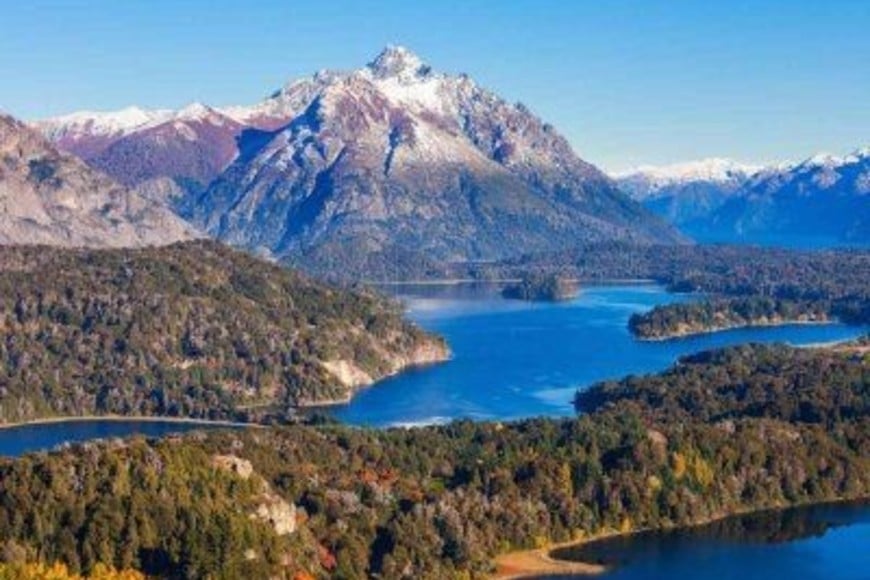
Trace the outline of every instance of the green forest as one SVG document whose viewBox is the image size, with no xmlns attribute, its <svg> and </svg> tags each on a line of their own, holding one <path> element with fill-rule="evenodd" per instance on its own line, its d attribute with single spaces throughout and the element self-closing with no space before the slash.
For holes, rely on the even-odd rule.
<svg viewBox="0 0 870 580">
<path fill-rule="evenodd" d="M 351 388 L 323 366 L 326 362 L 343 361 L 373 379 L 395 372 L 423 353 L 434 359 L 446 353 L 445 345 L 404 320 L 400 306 L 364 289 L 333 289 L 294 272 L 213 243 L 204 241 L 138 250 L 66 250 L 41 247 L 0 247 L 0 395 L 0 423 L 47 417 L 100 414 L 155 415 L 217 419 L 260 420 L 285 417 L 296 405 L 347 397 Z"/>
<path fill-rule="evenodd" d="M 861 350 L 795 349 L 784 346 L 748 345 L 686 357 L 664 373 L 599 384 L 577 395 L 578 417 L 570 420 L 536 419 L 510 423 L 455 422 L 445 426 L 411 429 L 369 430 L 327 423 L 198 433 L 162 439 L 95 442 L 0 462 L 0 558 L 10 566 L 62 563 L 73 573 L 90 573 L 99 565 L 164 577 L 405 578 L 477 578 L 493 573 L 493 557 L 507 551 L 596 536 L 605 532 L 681 526 L 740 511 L 838 499 L 870 497 L 870 364 Z M 295 506 L 295 531 L 279 534 L 272 521 L 257 516 L 262 506 L 282 501 Z"/>
</svg>

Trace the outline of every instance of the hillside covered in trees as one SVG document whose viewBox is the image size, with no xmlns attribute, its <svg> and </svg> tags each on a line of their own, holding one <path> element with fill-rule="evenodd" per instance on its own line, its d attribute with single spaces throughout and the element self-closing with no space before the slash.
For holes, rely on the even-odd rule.
<svg viewBox="0 0 870 580">
<path fill-rule="evenodd" d="M 211 242 L 199 241 L 166 247 L 135 250 L 67 250 L 38 247 L 0 247 L 0 423 L 47 417 L 100 414 L 155 415 L 217 419 L 258 419 L 282 416 L 296 405 L 347 398 L 353 389 L 413 364 L 441 360 L 447 355 L 444 343 L 403 320 L 399 306 L 366 291 L 336 290 L 290 271 Z"/>
<path fill-rule="evenodd" d="M 61 561 L 73 571 L 91 572 L 98 564 L 166 577 L 468 578 L 491 574 L 495 554 L 614 531 L 680 526 L 743 510 L 870 496 L 870 369 L 862 354 L 747 345 L 693 356 L 663 374 L 600 385 L 577 397 L 584 414 L 573 420 L 528 420 L 511 424 L 458 422 L 446 426 L 378 431 L 327 424 L 194 434 L 161 440 L 94 443 L 0 462 L 0 558 L 13 564 Z"/>
</svg>

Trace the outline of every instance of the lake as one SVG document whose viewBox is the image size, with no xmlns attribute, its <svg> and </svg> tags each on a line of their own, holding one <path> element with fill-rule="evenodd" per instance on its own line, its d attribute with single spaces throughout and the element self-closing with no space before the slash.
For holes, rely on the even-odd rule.
<svg viewBox="0 0 870 580">
<path fill-rule="evenodd" d="M 585 287 L 575 300 L 557 303 L 529 303 L 502 299 L 494 286 L 457 285 L 400 287 L 398 296 L 407 304 L 409 316 L 423 327 L 445 337 L 453 350 L 453 359 L 447 363 L 403 373 L 357 393 L 350 403 L 330 410 L 334 416 L 347 423 L 376 426 L 409 426 L 448 422 L 459 417 L 480 420 L 507 420 L 535 416 L 573 416 L 572 398 L 576 390 L 598 381 L 665 369 L 683 355 L 707 349 L 748 342 L 785 342 L 797 345 L 821 343 L 856 337 L 869 329 L 842 325 L 801 325 L 733 330 L 666 341 L 650 342 L 634 340 L 626 327 L 629 316 L 657 305 L 695 298 L 667 293 L 662 287 L 653 285 L 617 285 Z"/>
<path fill-rule="evenodd" d="M 506 420 L 535 416 L 571 416 L 574 390 L 604 379 L 621 377 L 627 374 L 656 372 L 669 366 L 681 355 L 711 348 L 751 341 L 802 344 L 820 343 L 856 337 L 869 328 L 838 325 L 807 325 L 735 330 L 661 342 L 644 342 L 633 339 L 626 328 L 630 314 L 689 297 L 666 293 L 661 287 L 650 285 L 587 286 L 575 300 L 559 303 L 528 303 L 502 299 L 494 287 L 473 285 L 402 287 L 401 298 L 407 303 L 409 316 L 426 329 L 446 336 L 455 356 L 449 362 L 403 373 L 359 392 L 349 404 L 327 409 L 338 419 L 353 424 L 383 427 L 444 423 L 453 419 Z M 155 436 L 207 427 L 200 424 L 141 421 L 96 421 L 40 424 L 0 430 L 0 455 L 13 455 L 52 448 L 64 442 L 138 434 Z"/>
<path fill-rule="evenodd" d="M 614 567 L 604 574 L 596 577 L 606 580 L 668 580 L 699 577 L 699 571 L 703 571 L 703 578 L 713 580 L 769 580 L 777 578 L 789 578 L 805 580 L 866 580 L 870 575 L 870 502 L 847 504 L 832 504 L 756 513 L 728 518 L 702 527 L 664 532 L 649 532 L 597 541 L 579 547 L 557 550 L 553 556 L 565 559 L 606 564 Z"/>
<path fill-rule="evenodd" d="M 62 444 L 80 442 L 89 440 L 131 436 L 135 434 L 151 437 L 159 437 L 175 433 L 182 433 L 198 429 L 227 428 L 225 425 L 190 422 L 178 422 L 154 420 L 76 420 L 30 424 L 0 429 L 0 456 L 17 456 L 28 452 L 52 449 Z"/>
</svg>

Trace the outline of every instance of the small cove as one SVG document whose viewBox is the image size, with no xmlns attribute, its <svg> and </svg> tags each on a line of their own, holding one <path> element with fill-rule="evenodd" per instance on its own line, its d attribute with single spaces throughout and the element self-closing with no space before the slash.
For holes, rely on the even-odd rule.
<svg viewBox="0 0 870 580">
<path fill-rule="evenodd" d="M 626 325 L 630 316 L 661 304 L 690 300 L 696 297 L 670 293 L 653 284 L 615 284 L 584 287 L 576 299 L 558 303 L 528 303 L 502 299 L 495 286 L 458 284 L 446 286 L 404 286 L 394 290 L 407 306 L 409 316 L 422 327 L 445 337 L 453 350 L 453 359 L 446 363 L 408 371 L 357 393 L 349 403 L 327 410 L 342 422 L 380 427 L 437 424 L 461 418 L 477 420 L 512 420 L 537 416 L 565 417 L 574 415 L 572 400 L 574 392 L 598 381 L 663 370 L 684 355 L 707 349 L 749 342 L 784 342 L 796 345 L 822 344 L 852 338 L 867 332 L 868 328 L 837 324 L 785 326 L 735 329 L 664 341 L 639 341 L 631 336 Z"/>
</svg>

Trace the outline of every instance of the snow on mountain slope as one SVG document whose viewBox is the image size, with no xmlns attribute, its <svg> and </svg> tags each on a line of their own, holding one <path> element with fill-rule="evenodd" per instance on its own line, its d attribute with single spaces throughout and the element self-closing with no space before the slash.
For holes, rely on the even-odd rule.
<svg viewBox="0 0 870 580">
<path fill-rule="evenodd" d="M 162 205 L 156 204 L 121 186 L 102 173 L 94 170 L 77 158 L 60 152 L 42 135 L 12 117 L 0 115 L 0 244 L 43 244 L 67 246 L 110 247 L 161 245 L 200 236 L 195 229 Z"/>
<path fill-rule="evenodd" d="M 91 165 L 107 173 L 125 185 L 137 188 L 150 180 L 169 178 L 180 184 L 183 188 L 198 191 L 210 183 L 237 155 L 236 141 L 246 126 L 217 110 L 199 103 L 195 103 L 177 112 L 161 122 L 148 124 L 120 137 L 98 154 L 87 160 Z"/>
<path fill-rule="evenodd" d="M 343 73 L 320 73 L 305 83 L 290 84 L 294 99 L 304 92 L 311 99 L 290 123 L 274 133 L 258 136 L 253 145 L 242 144 L 243 153 L 193 204 L 195 221 L 213 235 L 228 242 L 291 261 L 356 267 L 375 255 L 409 252 L 440 260 L 491 259 L 528 251 L 569 247 L 584 241 L 622 239 L 675 242 L 681 237 L 621 193 L 603 172 L 577 157 L 566 140 L 522 105 L 512 104 L 482 88 L 467 76 L 437 73 L 407 49 L 390 46 L 364 68 Z"/>
<path fill-rule="evenodd" d="M 865 245 L 870 243 L 870 148 L 864 147 L 845 155 L 819 153 L 797 163 L 790 162 L 767 166 L 755 166 L 735 163 L 727 160 L 708 160 L 686 163 L 660 168 L 646 168 L 621 174 L 616 178 L 621 188 L 698 241 L 763 243 L 796 246 Z"/>
<path fill-rule="evenodd" d="M 170 110 L 147 110 L 134 106 L 120 110 L 107 112 L 83 111 L 37 121 L 33 125 L 62 150 L 70 152 L 85 159 L 95 156 L 118 139 L 137 130 L 153 124 L 162 122 L 172 117 L 175 113 Z"/>
<path fill-rule="evenodd" d="M 741 183 L 764 168 L 764 165 L 747 164 L 724 158 L 710 158 L 662 166 L 643 166 L 630 170 L 612 174 L 623 189 L 633 197 L 640 200 L 659 195 L 662 191 L 696 182 L 723 184 Z"/>
</svg>

